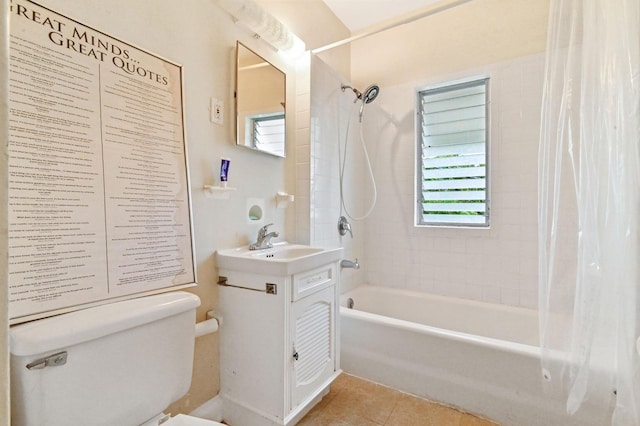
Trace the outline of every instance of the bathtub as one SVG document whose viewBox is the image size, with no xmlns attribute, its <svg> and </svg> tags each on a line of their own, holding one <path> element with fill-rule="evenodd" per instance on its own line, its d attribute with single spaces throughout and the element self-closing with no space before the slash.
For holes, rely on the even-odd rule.
<svg viewBox="0 0 640 426">
<path fill-rule="evenodd" d="M 340 319 L 341 335 L 341 368 L 346 372 L 405 392 L 443 403 L 497 422 L 502 425 L 527 426 L 573 425 L 580 426 L 610 424 L 610 411 L 593 409 L 587 405 L 574 416 L 567 415 L 562 400 L 543 393 L 539 356 L 537 311 L 529 309 L 437 296 L 424 293 L 366 285 L 341 295 Z M 353 310 L 347 307 L 348 298 L 353 299 Z"/>
</svg>

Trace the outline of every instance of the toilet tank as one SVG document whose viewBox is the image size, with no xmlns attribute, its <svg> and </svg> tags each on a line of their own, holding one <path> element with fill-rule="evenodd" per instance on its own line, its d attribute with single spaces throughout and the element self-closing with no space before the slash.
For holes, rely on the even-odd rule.
<svg viewBox="0 0 640 426">
<path fill-rule="evenodd" d="M 201 303 L 197 296 L 184 292 L 172 292 L 108 304 L 10 327 L 12 426 L 139 425 L 157 414 L 188 392 L 192 373 L 195 331 L 195 309 Z"/>
</svg>

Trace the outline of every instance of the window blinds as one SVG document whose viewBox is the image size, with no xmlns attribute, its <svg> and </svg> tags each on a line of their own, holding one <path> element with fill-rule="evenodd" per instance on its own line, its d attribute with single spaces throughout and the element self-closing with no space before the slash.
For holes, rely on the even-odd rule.
<svg viewBox="0 0 640 426">
<path fill-rule="evenodd" d="M 253 128 L 252 130 L 254 147 L 264 151 L 266 151 L 282 155 L 283 143 L 285 136 L 285 119 L 284 114 L 275 115 L 253 118 Z"/>
<path fill-rule="evenodd" d="M 487 226 L 489 222 L 487 164 L 487 135 L 488 112 L 487 94 L 488 78 L 465 83 L 453 85 L 419 92 L 419 114 L 421 134 L 419 140 L 422 156 L 419 189 L 418 193 L 422 195 L 419 205 L 419 225 L 438 225 Z"/>
</svg>

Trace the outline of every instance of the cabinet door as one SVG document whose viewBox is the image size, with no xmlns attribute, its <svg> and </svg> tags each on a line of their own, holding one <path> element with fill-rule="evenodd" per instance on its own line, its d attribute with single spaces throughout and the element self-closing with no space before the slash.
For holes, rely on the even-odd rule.
<svg viewBox="0 0 640 426">
<path fill-rule="evenodd" d="M 291 359 L 292 365 L 291 408 L 294 409 L 328 379 L 335 372 L 335 317 L 334 286 L 332 286 L 292 303 L 291 332 L 293 346 Z"/>
</svg>

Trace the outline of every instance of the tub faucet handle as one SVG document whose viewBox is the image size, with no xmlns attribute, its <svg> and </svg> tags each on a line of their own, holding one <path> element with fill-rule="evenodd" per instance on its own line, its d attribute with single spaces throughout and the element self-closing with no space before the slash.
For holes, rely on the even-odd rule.
<svg viewBox="0 0 640 426">
<path fill-rule="evenodd" d="M 258 232 L 258 236 L 260 237 L 260 236 L 264 237 L 267 233 L 269 227 L 273 225 L 273 223 L 269 223 L 261 227 Z"/>
<path fill-rule="evenodd" d="M 348 221 L 345 216 L 341 216 L 339 219 L 338 226 L 339 234 L 342 236 L 346 235 L 348 231 L 352 239 L 353 235 L 350 223 Z"/>
</svg>

